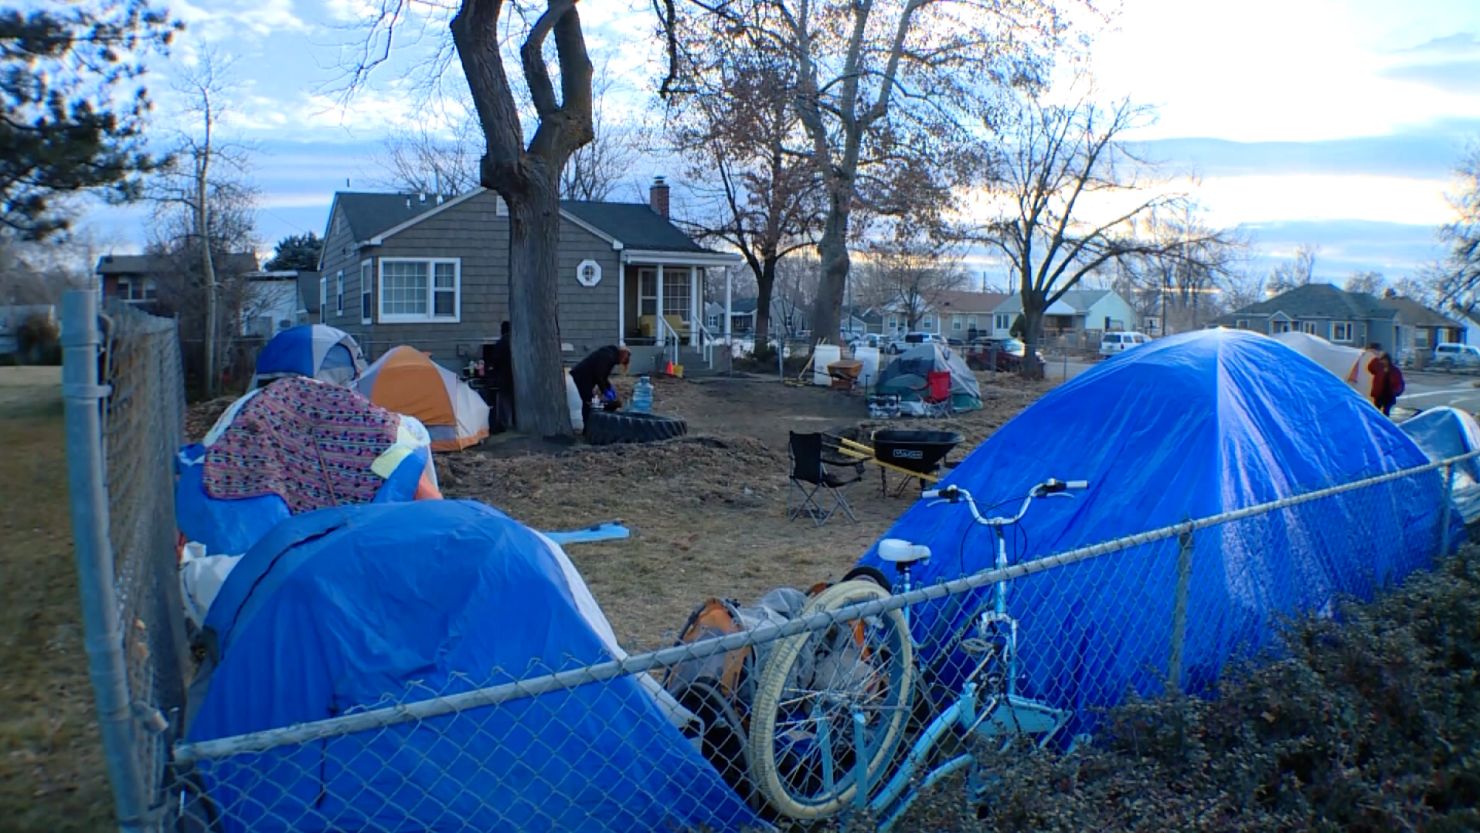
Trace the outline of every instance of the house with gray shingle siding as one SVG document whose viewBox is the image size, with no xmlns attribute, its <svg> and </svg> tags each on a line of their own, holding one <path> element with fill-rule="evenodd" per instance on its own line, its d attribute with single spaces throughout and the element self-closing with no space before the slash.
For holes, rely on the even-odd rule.
<svg viewBox="0 0 1480 833">
<path fill-rule="evenodd" d="M 1462 340 L 1463 326 L 1403 296 L 1379 297 L 1365 293 L 1349 292 L 1329 284 L 1314 283 L 1291 289 L 1272 298 L 1245 307 L 1214 320 L 1214 324 L 1273 335 L 1293 331 L 1309 333 L 1339 344 L 1361 347 L 1375 342 L 1401 360 L 1430 352 L 1436 343 Z"/>
<path fill-rule="evenodd" d="M 481 188 L 462 195 L 432 195 L 338 192 L 331 205 L 319 267 L 319 320 L 353 334 L 371 360 L 397 345 L 408 344 L 428 352 L 442 365 L 455 368 L 478 356 L 483 344 L 497 340 L 501 322 L 508 318 L 509 219 L 506 206 L 495 192 Z M 667 208 L 655 195 L 654 204 L 566 201 L 561 203 L 558 299 L 560 337 L 567 361 L 575 361 L 605 344 L 651 345 L 674 336 L 696 345 L 703 332 L 702 298 L 706 272 L 739 262 L 738 256 L 706 250 L 682 232 L 654 207 Z"/>
</svg>

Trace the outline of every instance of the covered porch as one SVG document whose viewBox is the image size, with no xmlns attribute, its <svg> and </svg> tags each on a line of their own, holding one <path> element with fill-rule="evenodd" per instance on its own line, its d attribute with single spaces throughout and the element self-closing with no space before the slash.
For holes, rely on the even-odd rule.
<svg viewBox="0 0 1480 833">
<path fill-rule="evenodd" d="M 689 253 L 624 251 L 619 275 L 618 316 L 620 342 L 635 346 L 658 346 L 699 348 L 728 341 L 733 331 L 731 274 L 728 267 L 740 263 L 739 255 L 720 253 Z M 705 325 L 705 306 L 706 290 L 712 280 L 724 280 L 722 330 L 717 332 Z"/>
</svg>

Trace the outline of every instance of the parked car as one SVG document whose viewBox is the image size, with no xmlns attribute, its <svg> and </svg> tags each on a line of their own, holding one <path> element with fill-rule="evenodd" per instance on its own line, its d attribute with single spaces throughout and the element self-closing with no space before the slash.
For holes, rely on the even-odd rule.
<svg viewBox="0 0 1480 833">
<path fill-rule="evenodd" d="M 870 347 L 878 349 L 882 352 L 888 352 L 889 340 L 884 336 L 880 334 L 861 334 L 852 340 L 848 344 L 850 352 L 855 354 L 860 347 Z"/>
<path fill-rule="evenodd" d="M 903 337 L 900 352 L 912 345 L 932 342 L 938 344 L 943 347 L 949 347 L 946 337 L 936 333 L 925 332 L 912 332 L 906 333 Z"/>
<path fill-rule="evenodd" d="M 1144 334 L 1137 332 L 1107 332 L 1102 336 L 1099 351 L 1100 356 L 1111 356 L 1150 342 L 1150 338 Z"/>
<path fill-rule="evenodd" d="M 1019 369 L 1026 354 L 1026 344 L 1015 338 L 993 337 L 982 337 L 972 341 L 964 353 L 967 366 L 975 370 L 993 370 L 1014 372 Z M 1039 351 L 1036 355 L 1039 362 L 1043 362 L 1043 355 Z"/>
<path fill-rule="evenodd" d="M 1480 346 L 1458 343 L 1441 343 L 1435 347 L 1432 358 L 1433 365 L 1441 367 L 1452 367 L 1475 368 L 1480 367 Z"/>
</svg>

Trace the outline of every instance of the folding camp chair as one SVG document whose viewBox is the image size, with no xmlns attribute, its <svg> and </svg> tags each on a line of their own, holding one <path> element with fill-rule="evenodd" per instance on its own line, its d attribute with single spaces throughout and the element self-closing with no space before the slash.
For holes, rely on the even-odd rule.
<svg viewBox="0 0 1480 833">
<path fill-rule="evenodd" d="M 952 411 L 951 400 L 951 387 L 952 379 L 949 371 L 928 371 L 926 378 L 926 385 L 917 391 L 925 408 L 924 416 L 931 417 L 945 417 L 950 415 Z"/>
<path fill-rule="evenodd" d="M 845 458 L 836 453 L 837 441 L 820 433 L 801 433 L 791 432 L 789 441 L 790 475 L 791 484 L 800 495 L 800 503 L 793 509 L 791 491 L 788 489 L 788 521 L 805 515 L 810 518 L 820 527 L 840 509 L 851 520 L 857 520 L 842 490 L 846 486 L 862 479 L 864 466 L 862 462 Z M 833 497 L 833 503 L 826 510 L 817 499 L 819 494 Z M 828 470 L 829 466 L 852 469 L 850 474 L 836 474 Z M 833 457 L 826 456 L 829 449 L 835 453 Z"/>
</svg>

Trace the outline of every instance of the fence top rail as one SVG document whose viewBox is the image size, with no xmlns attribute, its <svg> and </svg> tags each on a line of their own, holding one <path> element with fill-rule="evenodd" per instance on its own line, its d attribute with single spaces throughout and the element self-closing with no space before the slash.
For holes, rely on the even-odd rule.
<svg viewBox="0 0 1480 833">
<path fill-rule="evenodd" d="M 1011 581 L 1122 550 L 1183 536 L 1203 529 L 1277 511 L 1340 494 L 1437 471 L 1480 458 L 1480 450 L 1434 462 L 1166 526 L 937 583 L 879 599 L 722 636 L 640 653 L 616 659 L 449 695 L 377 708 L 327 719 L 212 740 L 175 744 L 174 757 L 179 765 L 249 753 L 409 722 L 636 674 L 806 632 L 822 630 L 838 622 L 849 621 L 972 590 L 1003 581 Z"/>
</svg>

